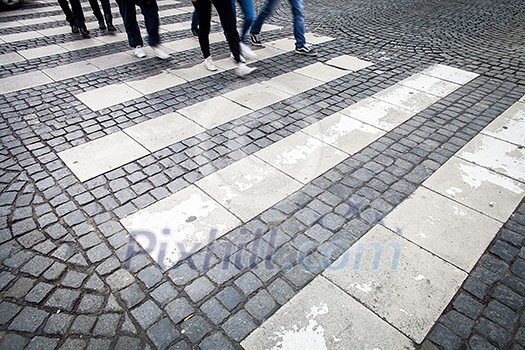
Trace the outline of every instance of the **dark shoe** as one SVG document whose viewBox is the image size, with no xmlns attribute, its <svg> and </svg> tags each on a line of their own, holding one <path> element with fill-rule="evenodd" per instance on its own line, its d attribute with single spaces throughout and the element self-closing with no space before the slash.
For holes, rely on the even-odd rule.
<svg viewBox="0 0 525 350">
<path fill-rule="evenodd" d="M 80 33 L 82 34 L 83 38 L 88 38 L 90 37 L 90 33 L 85 25 L 81 26 L 79 28 Z"/>
<path fill-rule="evenodd" d="M 295 52 L 299 54 L 310 56 L 316 56 L 317 54 L 316 50 L 312 47 L 305 44 L 305 45 L 298 47 L 296 47 Z"/>
<path fill-rule="evenodd" d="M 198 27 L 192 27 L 191 30 L 193 36 L 198 37 L 199 33 L 199 31 Z"/>
<path fill-rule="evenodd" d="M 107 28 L 109 32 L 115 32 L 117 30 L 115 26 L 112 23 L 112 15 L 105 15 L 105 19 L 107 24 Z"/>
<path fill-rule="evenodd" d="M 251 41 L 253 46 L 259 46 L 259 47 L 263 46 L 263 45 L 259 38 L 259 34 L 251 33 L 250 32 Z"/>
<path fill-rule="evenodd" d="M 79 29 L 78 26 L 77 26 L 74 24 L 70 24 L 71 28 L 71 32 L 74 33 L 79 33 Z"/>
<path fill-rule="evenodd" d="M 99 29 L 104 31 L 105 30 L 108 28 L 106 26 L 103 19 L 100 19 L 99 21 L 98 19 Z"/>
</svg>

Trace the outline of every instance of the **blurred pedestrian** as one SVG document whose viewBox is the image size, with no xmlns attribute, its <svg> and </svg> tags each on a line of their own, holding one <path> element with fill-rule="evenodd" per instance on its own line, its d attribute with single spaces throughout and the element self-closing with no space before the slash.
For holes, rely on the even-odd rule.
<svg viewBox="0 0 525 350">
<path fill-rule="evenodd" d="M 80 0 L 63 0 L 57 0 L 64 13 L 66 17 L 66 21 L 70 24 L 72 33 L 79 33 L 85 38 L 89 38 L 90 33 L 87 28 L 85 24 L 85 19 L 80 1 Z M 69 4 L 72 4 L 70 9 Z"/>
<path fill-rule="evenodd" d="M 295 46 L 295 52 L 299 54 L 308 55 L 316 55 L 316 49 L 306 43 L 304 19 L 304 9 L 303 0 L 289 0 L 292 10 L 294 30 L 294 36 L 296 41 Z M 262 46 L 259 36 L 262 26 L 266 19 L 271 16 L 279 4 L 281 0 L 266 0 L 266 1 L 251 27 L 251 41 L 253 46 Z"/>
<path fill-rule="evenodd" d="M 112 17 L 111 6 L 108 0 L 100 0 L 104 14 L 102 15 L 99 4 L 98 4 L 97 0 L 89 0 L 90 5 L 93 11 L 94 16 L 96 17 L 99 25 L 99 30 L 107 30 L 111 32 L 117 31 L 112 22 L 113 16 Z"/>
<path fill-rule="evenodd" d="M 160 42 L 158 6 L 156 0 L 116 0 L 124 25 L 128 38 L 129 45 L 134 49 L 134 53 L 136 57 L 141 58 L 147 57 L 143 47 L 143 41 L 137 21 L 136 5 L 140 7 L 145 23 L 146 28 L 148 35 L 148 43 L 158 58 L 163 59 L 167 59 L 171 56 L 159 47 Z"/>
<path fill-rule="evenodd" d="M 239 76 L 244 76 L 253 72 L 255 68 L 250 67 L 241 61 L 240 52 L 240 39 L 236 27 L 236 21 L 232 4 L 232 0 L 192 0 L 193 5 L 197 13 L 199 22 L 199 42 L 201 50 L 203 54 L 205 67 L 211 71 L 216 71 L 217 69 L 214 63 L 210 52 L 209 37 L 211 22 L 212 3 L 219 15 L 220 21 L 226 37 L 230 50 L 233 55 L 234 60 L 237 64 L 237 69 L 236 71 Z"/>
</svg>

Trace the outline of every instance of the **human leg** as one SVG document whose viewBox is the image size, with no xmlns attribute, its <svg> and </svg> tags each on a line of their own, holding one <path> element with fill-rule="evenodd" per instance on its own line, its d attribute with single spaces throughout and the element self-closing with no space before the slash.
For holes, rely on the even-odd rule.
<svg viewBox="0 0 525 350">
<path fill-rule="evenodd" d="M 268 17 L 273 13 L 280 2 L 280 0 L 266 0 L 266 1 L 259 13 L 253 22 L 251 27 L 250 32 L 255 34 L 259 34 L 261 30 L 263 24 Z"/>
<path fill-rule="evenodd" d="M 240 62 L 240 45 L 239 47 L 240 40 L 239 35 L 236 28 L 236 20 L 234 14 L 232 3 L 230 0 L 213 0 L 212 2 L 216 9 L 218 13 L 221 23 L 223 29 L 225 33 L 228 44 L 236 62 Z"/>
<path fill-rule="evenodd" d="M 104 15 L 105 20 L 107 25 L 108 31 L 116 31 L 116 29 L 113 24 L 112 21 L 113 18 L 112 13 L 111 6 L 109 0 L 101 0 L 102 7 Z"/>
<path fill-rule="evenodd" d="M 156 0 L 144 1 L 140 6 L 141 10 L 144 17 L 145 24 L 148 35 L 148 42 L 150 46 L 156 46 L 160 43 L 159 28 L 160 23 L 159 19 L 158 10 L 158 6 Z"/>
<path fill-rule="evenodd" d="M 123 20 L 124 25 L 128 39 L 128 42 L 131 47 L 135 48 L 139 46 L 143 46 L 143 41 L 141 36 L 139 27 L 137 22 L 135 4 L 132 0 L 116 0 L 119 8 L 119 11 Z"/>
<path fill-rule="evenodd" d="M 100 7 L 98 3 L 98 0 L 89 0 L 90 7 L 91 7 L 93 11 L 93 15 L 96 17 L 99 24 L 99 29 L 103 30 L 107 29 L 106 28 L 104 21 L 104 18 L 100 9 Z"/>
<path fill-rule="evenodd" d="M 237 0 L 240 6 L 243 13 L 243 23 L 240 35 L 240 41 L 246 44 L 247 40 L 246 35 L 250 29 L 252 25 L 255 18 L 255 11 L 254 7 L 253 0 Z"/>
<path fill-rule="evenodd" d="M 293 18 L 294 32 L 294 36 L 296 40 L 296 48 L 302 47 L 306 44 L 305 33 L 304 10 L 303 0 L 289 0 L 291 6 Z"/>
<path fill-rule="evenodd" d="M 209 36 L 211 19 L 211 5 L 210 1 L 206 0 L 194 0 L 192 2 L 198 17 L 199 27 L 199 31 L 198 35 L 200 48 L 204 58 L 209 58 L 210 54 Z"/>
</svg>

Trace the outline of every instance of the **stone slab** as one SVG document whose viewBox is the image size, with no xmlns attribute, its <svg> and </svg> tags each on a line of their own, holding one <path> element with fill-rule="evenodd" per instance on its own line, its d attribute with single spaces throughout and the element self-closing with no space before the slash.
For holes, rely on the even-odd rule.
<svg viewBox="0 0 525 350">
<path fill-rule="evenodd" d="M 362 303 L 379 316 L 418 344 L 423 340 L 461 285 L 467 274 L 380 225 L 376 225 L 324 272 L 324 276 Z"/>
<path fill-rule="evenodd" d="M 251 112 L 251 110 L 244 107 L 221 96 L 215 97 L 178 110 L 178 112 L 190 120 L 191 120 L 205 128 L 210 129 L 238 118 Z"/>
<path fill-rule="evenodd" d="M 21 62 L 25 61 L 26 59 L 22 56 L 15 52 L 12 52 L 0 55 L 0 66 Z"/>
<path fill-rule="evenodd" d="M 428 68 L 421 73 L 435 77 L 437 78 L 449 81 L 454 83 L 463 85 L 476 78 L 478 74 L 470 72 L 456 68 L 444 65 L 438 64 Z"/>
<path fill-rule="evenodd" d="M 162 72 L 162 73 L 142 79 L 131 81 L 127 81 L 126 84 L 136 90 L 145 95 L 149 94 L 173 87 L 182 84 L 187 81 L 168 72 Z"/>
<path fill-rule="evenodd" d="M 161 149 L 205 131 L 205 129 L 181 115 L 177 113 L 170 113 L 138 124 L 128 128 L 124 129 L 124 132 L 140 144 L 151 152 L 154 152 Z"/>
<path fill-rule="evenodd" d="M 297 132 L 255 153 L 255 155 L 300 182 L 306 184 L 324 173 L 348 157 L 348 154 L 341 151 L 311 136 L 301 132 Z"/>
<path fill-rule="evenodd" d="M 51 78 L 42 72 L 40 71 L 35 71 L 33 72 L 25 73 L 0 79 L 0 94 L 4 94 L 38 86 L 54 82 Z"/>
<path fill-rule="evenodd" d="M 323 84 L 323 82 L 319 80 L 308 77 L 304 75 L 298 74 L 294 72 L 290 72 L 288 73 L 282 74 L 269 80 L 262 82 L 262 84 L 283 91 L 292 95 L 298 94 L 319 86 Z"/>
<path fill-rule="evenodd" d="M 252 155 L 242 159 L 225 168 L 215 172 L 198 181 L 196 185 L 242 220 L 246 222 L 302 187 L 302 184 L 256 157 Z"/>
<path fill-rule="evenodd" d="M 426 93 L 398 84 L 393 86 L 375 94 L 374 97 L 385 102 L 416 112 L 423 110 L 439 100 L 440 97 Z"/>
<path fill-rule="evenodd" d="M 28 60 L 38 58 L 54 55 L 64 53 L 68 51 L 62 47 L 58 45 L 49 45 L 47 46 L 39 47 L 30 49 L 22 50 L 18 51 L 18 53 Z"/>
<path fill-rule="evenodd" d="M 44 37 L 43 35 L 35 31 L 30 31 L 28 32 L 15 33 L 13 34 L 0 35 L 0 39 L 4 41 L 6 43 L 12 43 L 20 41 L 35 39 Z"/>
<path fill-rule="evenodd" d="M 372 126 L 351 118 L 340 113 L 335 113 L 314 124 L 313 124 L 302 130 L 308 134 L 351 155 L 357 152 L 377 139 L 385 134 L 385 132 Z"/>
<path fill-rule="evenodd" d="M 374 98 L 373 96 L 360 101 L 340 111 L 341 113 L 382 130 L 389 131 L 393 129 L 414 116 L 415 112 L 411 111 L 407 109 L 390 104 Z"/>
<path fill-rule="evenodd" d="M 78 99 L 88 107 L 94 111 L 96 111 L 143 96 L 141 93 L 124 83 L 114 84 L 75 95 L 76 98 Z"/>
<path fill-rule="evenodd" d="M 81 61 L 77 62 L 52 68 L 42 70 L 45 74 L 52 78 L 55 81 L 59 81 L 91 73 L 101 70 L 99 68 L 85 61 Z"/>
<path fill-rule="evenodd" d="M 319 80 L 324 82 L 328 82 L 339 78 L 344 76 L 348 74 L 348 72 L 342 69 L 327 65 L 320 62 L 315 63 L 294 71 L 295 73 L 307 76 L 311 78 Z"/>
<path fill-rule="evenodd" d="M 525 182 L 525 150 L 522 146 L 518 146 L 486 135 L 478 135 L 466 145 L 457 153 L 458 157 L 490 169 L 501 174 L 511 177 L 521 182 Z"/>
<path fill-rule="evenodd" d="M 275 89 L 266 85 L 260 84 L 255 84 L 229 92 L 222 96 L 226 98 L 250 109 L 255 110 L 261 109 L 283 100 L 292 96 L 292 95 L 283 91 Z"/>
<path fill-rule="evenodd" d="M 86 61 L 102 70 L 121 66 L 137 62 L 137 58 L 127 53 L 123 52 L 119 53 L 93 58 Z"/>
<path fill-rule="evenodd" d="M 329 60 L 324 64 L 336 67 L 345 70 L 353 71 L 357 71 L 368 67 L 373 65 L 373 63 L 368 61 L 362 60 L 356 57 L 347 55 L 343 55 Z"/>
<path fill-rule="evenodd" d="M 482 131 L 482 133 L 520 146 L 525 146 L 525 103 L 519 102 L 513 105 L 491 123 Z"/>
<path fill-rule="evenodd" d="M 382 222 L 384 226 L 398 233 L 407 239 L 454 265 L 468 272 L 473 268 L 496 234 L 503 223 L 486 216 L 437 193 L 420 186 L 408 199 L 403 202 L 392 212 L 384 218 Z"/>
<path fill-rule="evenodd" d="M 445 97 L 460 87 L 462 85 L 457 84 L 444 80 L 431 76 L 423 74 L 416 74 L 404 80 L 398 84 L 405 86 L 424 92 L 441 97 Z"/>
<path fill-rule="evenodd" d="M 119 167 L 148 154 L 147 150 L 123 132 L 117 132 L 58 153 L 59 156 L 80 181 L 85 181 Z"/>
<path fill-rule="evenodd" d="M 423 185 L 443 195 L 453 199 L 467 206 L 496 219 L 502 222 L 506 222 L 525 194 L 525 184 L 519 182 L 512 179 L 456 157 L 453 157 L 437 170 L 430 178 L 425 181 Z"/>
<path fill-rule="evenodd" d="M 142 247 L 163 270 L 167 270 L 181 260 L 189 256 L 239 225 L 240 221 L 215 201 L 199 189 L 192 185 L 170 196 L 159 201 L 148 207 L 121 220 L 122 224 Z"/>
<path fill-rule="evenodd" d="M 387 349 L 415 349 L 414 344 L 402 334 L 325 278 L 319 276 L 297 294 L 270 318 L 240 343 L 245 350 L 287 349 L 345 350 L 352 349 L 368 350 Z"/>
</svg>

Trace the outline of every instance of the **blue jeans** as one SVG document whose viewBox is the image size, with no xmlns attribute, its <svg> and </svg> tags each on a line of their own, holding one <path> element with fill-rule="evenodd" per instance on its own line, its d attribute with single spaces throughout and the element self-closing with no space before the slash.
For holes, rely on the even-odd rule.
<svg viewBox="0 0 525 350">
<path fill-rule="evenodd" d="M 253 3 L 253 0 L 237 0 L 240 6 L 244 16 L 243 20 L 244 20 L 241 32 L 240 37 L 241 42 L 247 42 L 246 35 L 250 29 L 255 18 L 255 11 Z M 234 14 L 236 17 L 236 11 L 235 0 L 232 0 L 232 4 L 234 9 Z"/>
<path fill-rule="evenodd" d="M 128 42 L 131 47 L 143 46 L 143 41 L 141 35 L 139 26 L 137 22 L 137 17 L 135 5 L 135 0 L 116 0 L 124 25 L 128 38 Z M 143 15 L 146 28 L 148 35 L 148 44 L 151 46 L 156 46 L 160 43 L 159 28 L 159 23 L 158 8 L 156 0 L 144 0 L 146 1 L 141 1 L 139 6 Z"/>
<path fill-rule="evenodd" d="M 305 33 L 304 18 L 304 11 L 303 0 L 289 0 L 292 10 L 294 29 L 294 35 L 296 42 L 296 48 L 306 45 Z M 260 33 L 262 25 L 269 16 L 272 15 L 275 10 L 279 4 L 281 0 L 267 0 L 253 23 L 251 29 L 251 33 L 258 34 Z"/>
</svg>

